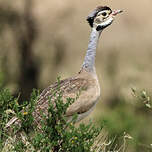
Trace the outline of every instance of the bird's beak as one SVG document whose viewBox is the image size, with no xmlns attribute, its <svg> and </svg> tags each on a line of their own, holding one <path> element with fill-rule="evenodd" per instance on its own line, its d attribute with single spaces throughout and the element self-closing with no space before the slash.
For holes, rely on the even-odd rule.
<svg viewBox="0 0 152 152">
<path fill-rule="evenodd" d="M 123 10 L 113 10 L 112 13 L 113 16 L 117 16 L 116 15 L 123 12 Z"/>
</svg>

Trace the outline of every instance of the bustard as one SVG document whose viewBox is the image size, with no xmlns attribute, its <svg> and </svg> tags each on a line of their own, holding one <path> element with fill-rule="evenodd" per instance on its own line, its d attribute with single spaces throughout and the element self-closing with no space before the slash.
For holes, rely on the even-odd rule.
<svg viewBox="0 0 152 152">
<path fill-rule="evenodd" d="M 94 108 L 99 98 L 100 94 L 100 87 L 96 73 L 95 66 L 95 59 L 97 43 L 102 31 L 112 23 L 116 15 L 122 12 L 121 10 L 116 10 L 112 11 L 109 7 L 105 6 L 100 6 L 91 12 L 87 18 L 87 20 L 92 29 L 89 42 L 88 47 L 84 61 L 79 73 L 72 77 L 65 79 L 60 82 L 61 89 L 63 92 L 63 98 L 64 102 L 67 102 L 67 97 L 75 98 L 78 92 L 82 89 L 81 93 L 79 97 L 73 104 L 69 106 L 66 113 L 66 117 L 69 118 L 75 114 L 76 112 L 78 115 L 77 121 L 78 121 L 90 114 Z M 39 127 L 41 118 L 40 115 L 40 111 L 43 111 L 44 114 L 47 114 L 49 96 L 51 96 L 51 89 L 55 89 L 57 87 L 57 83 L 54 83 L 47 88 L 41 93 L 39 98 L 37 102 L 35 111 L 33 112 L 34 120 L 34 121 Z M 20 120 L 16 117 L 14 117 L 7 123 L 6 127 L 12 126 L 10 125 L 12 124 L 20 124 Z"/>
</svg>

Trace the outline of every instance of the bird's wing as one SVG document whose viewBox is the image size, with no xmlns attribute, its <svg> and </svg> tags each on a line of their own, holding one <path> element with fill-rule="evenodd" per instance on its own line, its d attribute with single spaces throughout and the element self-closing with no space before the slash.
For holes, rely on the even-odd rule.
<svg viewBox="0 0 152 152">
<path fill-rule="evenodd" d="M 69 106 L 68 110 L 67 108 L 66 116 L 70 116 L 74 114 L 75 113 L 82 113 L 88 110 L 93 105 L 85 103 L 86 99 L 86 97 L 84 97 L 85 91 L 86 93 L 90 86 L 90 85 L 89 81 L 87 79 L 76 77 L 72 77 L 74 78 L 70 78 L 63 80 L 58 84 L 57 82 L 54 84 L 45 89 L 41 94 L 39 99 L 37 103 L 36 109 L 33 114 L 36 122 L 38 124 L 41 119 L 40 112 L 47 114 L 48 110 L 50 97 L 51 97 L 51 101 L 54 105 L 55 107 L 54 99 L 55 101 L 53 94 L 54 90 L 57 90 L 58 86 L 60 89 L 59 89 L 62 93 L 62 99 L 64 103 L 68 102 L 67 98 L 74 98 L 75 100 L 73 104 Z"/>
<path fill-rule="evenodd" d="M 66 116 L 70 116 L 74 114 L 75 113 L 83 113 L 89 110 L 93 105 L 97 95 L 94 92 L 91 88 L 93 88 L 89 86 L 97 86 L 93 84 L 95 83 L 94 82 L 84 78 L 80 78 L 76 76 L 71 78 L 65 79 L 60 81 L 60 83 L 57 82 L 49 86 L 48 88 L 44 89 L 39 98 L 36 104 L 35 110 L 33 113 L 34 118 L 34 122 L 39 125 L 40 125 L 41 116 L 41 112 L 43 112 L 43 114 L 47 115 L 49 103 L 49 98 L 52 96 L 51 101 L 54 105 L 54 100 L 53 102 L 54 97 L 52 97 L 53 94 L 54 90 L 55 90 L 59 87 L 63 94 L 63 100 L 66 104 L 68 96 L 69 97 L 72 98 L 76 98 L 78 93 L 80 93 L 80 95 L 76 101 L 71 105 L 70 106 L 67 110 Z M 14 117 L 7 123 L 6 128 L 10 127 L 13 124 L 20 124 L 20 120 L 16 117 Z"/>
</svg>

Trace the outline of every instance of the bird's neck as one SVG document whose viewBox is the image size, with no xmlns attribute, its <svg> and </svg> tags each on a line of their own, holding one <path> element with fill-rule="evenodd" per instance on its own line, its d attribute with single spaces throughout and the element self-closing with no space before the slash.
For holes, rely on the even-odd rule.
<svg viewBox="0 0 152 152">
<path fill-rule="evenodd" d="M 90 40 L 88 46 L 88 47 L 84 61 L 82 66 L 82 70 L 84 70 L 88 72 L 95 72 L 95 62 L 96 50 L 99 37 L 100 37 L 101 31 L 100 32 L 93 28 L 92 27 L 92 31 L 90 36 Z"/>
</svg>

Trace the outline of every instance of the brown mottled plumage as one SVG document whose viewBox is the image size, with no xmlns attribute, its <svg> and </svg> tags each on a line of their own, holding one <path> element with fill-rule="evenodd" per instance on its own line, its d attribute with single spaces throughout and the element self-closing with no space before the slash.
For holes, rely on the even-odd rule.
<svg viewBox="0 0 152 152">
<path fill-rule="evenodd" d="M 61 81 L 60 84 L 60 89 L 62 90 L 63 96 L 63 101 L 67 103 L 67 98 L 76 98 L 78 93 L 81 91 L 80 95 L 79 96 L 74 103 L 71 104 L 68 108 L 66 113 L 66 117 L 69 119 L 77 112 L 78 116 L 77 122 L 85 117 L 92 111 L 95 106 L 100 95 L 100 87 L 98 81 L 98 80 L 95 69 L 95 59 L 97 43 L 103 29 L 109 26 L 113 21 L 116 15 L 122 12 L 123 11 L 119 10 L 112 11 L 109 7 L 105 6 L 99 6 L 92 13 L 91 12 L 87 18 L 87 20 L 92 28 L 92 33 L 91 31 L 90 39 L 87 52 L 81 69 L 79 73 L 75 76 Z M 36 123 L 40 129 L 40 121 L 42 118 L 40 114 L 42 110 L 43 114 L 47 115 L 48 109 L 49 103 L 48 105 L 49 99 L 49 97 L 52 96 L 52 90 L 56 89 L 58 84 L 59 83 L 54 83 L 44 90 L 41 94 L 36 104 L 36 107 L 34 112 L 33 113 L 34 119 L 34 123 Z M 16 117 L 14 117 L 7 123 L 6 128 L 10 128 L 12 124 L 21 125 L 20 120 Z M 55 107 L 55 103 L 53 98 L 51 98 L 51 100 Z"/>
<path fill-rule="evenodd" d="M 72 98 L 76 98 L 78 93 L 81 91 L 81 92 L 78 98 L 73 104 L 69 106 L 66 113 L 66 117 L 70 119 L 72 115 L 73 116 L 76 112 L 78 115 L 78 121 L 82 119 L 90 113 L 95 105 L 100 95 L 100 89 L 99 85 L 98 80 L 95 74 L 93 74 L 89 73 L 84 70 L 80 70 L 82 71 L 80 72 L 75 76 L 67 79 L 61 80 L 60 84 L 60 88 L 63 93 L 63 101 L 66 102 L 68 97 Z M 40 112 L 43 112 L 46 116 L 48 111 L 48 106 L 49 98 L 52 94 L 52 91 L 56 89 L 58 85 L 58 83 L 57 82 L 47 87 L 49 88 L 44 89 L 42 93 L 41 93 L 36 105 L 35 111 L 33 113 L 34 119 L 34 123 L 36 123 L 40 129 L 40 124 L 41 116 Z M 20 125 L 20 121 L 17 117 L 13 117 L 9 122 L 6 127 L 7 128 L 13 124 Z M 53 97 L 52 99 L 52 104 L 53 102 Z"/>
</svg>

